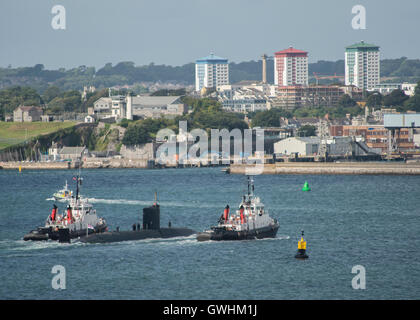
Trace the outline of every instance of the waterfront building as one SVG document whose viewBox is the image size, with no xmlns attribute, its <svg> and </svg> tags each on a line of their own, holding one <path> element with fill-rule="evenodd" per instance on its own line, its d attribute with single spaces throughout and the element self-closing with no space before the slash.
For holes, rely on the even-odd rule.
<svg viewBox="0 0 420 320">
<path fill-rule="evenodd" d="M 305 86 L 308 85 L 308 53 L 304 51 L 298 50 L 291 47 L 285 50 L 281 51 L 275 53 L 274 62 L 274 79 L 275 85 L 282 86 L 292 86 L 301 85 Z"/>
<path fill-rule="evenodd" d="M 216 56 L 212 53 L 209 56 L 196 60 L 195 69 L 195 90 L 198 92 L 205 88 L 215 88 L 221 85 L 229 85 L 229 65 L 227 59 Z"/>
<path fill-rule="evenodd" d="M 330 128 L 330 134 L 333 135 L 339 136 L 358 137 L 362 137 L 368 147 L 374 150 L 376 149 L 382 153 L 386 153 L 388 149 L 388 130 L 382 125 L 331 125 Z M 408 151 L 414 149 L 414 139 L 413 135 L 408 128 L 401 128 L 398 139 L 398 149 L 401 151 Z"/>
<path fill-rule="evenodd" d="M 277 155 L 294 155 L 296 154 L 301 157 L 310 157 L 319 155 L 319 149 L 321 142 L 321 137 L 292 137 L 279 141 L 274 144 L 274 153 Z M 365 155 L 370 151 L 364 143 L 360 141 L 356 142 L 350 137 L 328 137 L 325 142 L 328 155 L 331 156 L 340 156 L 345 157 Z"/>
<path fill-rule="evenodd" d="M 375 45 L 365 43 L 363 40 L 362 42 L 346 47 L 345 55 L 345 84 L 348 86 L 353 85 L 364 90 L 371 90 L 380 84 L 380 56 L 379 47 Z"/>
</svg>

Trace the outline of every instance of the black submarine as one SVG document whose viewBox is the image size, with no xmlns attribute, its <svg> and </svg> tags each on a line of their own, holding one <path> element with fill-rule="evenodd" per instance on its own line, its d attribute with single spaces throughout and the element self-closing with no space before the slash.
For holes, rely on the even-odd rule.
<svg viewBox="0 0 420 320">
<path fill-rule="evenodd" d="M 116 231 L 108 231 L 100 233 L 95 233 L 80 237 L 80 241 L 86 243 L 107 243 L 147 239 L 158 238 L 186 237 L 197 233 L 194 230 L 186 228 L 176 228 L 172 227 L 170 221 L 168 227 L 169 228 L 160 228 L 160 207 L 156 200 L 153 205 L 149 207 L 143 208 L 143 217 L 142 230 L 139 224 L 133 226 L 133 230 L 129 231 L 120 231 L 118 227 Z"/>
</svg>

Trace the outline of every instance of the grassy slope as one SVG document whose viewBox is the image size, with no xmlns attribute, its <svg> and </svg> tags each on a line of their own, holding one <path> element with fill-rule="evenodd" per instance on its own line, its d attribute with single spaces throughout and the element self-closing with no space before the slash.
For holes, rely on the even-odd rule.
<svg viewBox="0 0 420 320">
<path fill-rule="evenodd" d="M 0 122 L 0 149 L 8 147 L 12 145 L 20 143 L 28 139 L 42 135 L 47 134 L 66 128 L 74 126 L 76 122 L 31 122 L 26 123 L 10 122 Z"/>
</svg>

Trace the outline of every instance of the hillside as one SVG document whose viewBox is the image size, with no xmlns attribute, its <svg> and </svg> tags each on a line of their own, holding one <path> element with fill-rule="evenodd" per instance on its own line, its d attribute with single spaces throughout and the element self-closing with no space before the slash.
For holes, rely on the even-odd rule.
<svg viewBox="0 0 420 320">
<path fill-rule="evenodd" d="M 15 145 L 39 136 L 44 135 L 50 134 L 60 130 L 72 127 L 77 123 L 73 122 L 28 122 L 24 123 L 12 122 L 0 122 L 0 149 L 3 149 L 13 145 Z"/>
<path fill-rule="evenodd" d="M 46 70 L 42 64 L 38 64 L 33 67 L 9 68 L 0 68 L 0 89 L 18 85 L 31 87 L 42 93 L 50 86 L 55 86 L 63 90 L 80 90 L 87 85 L 93 85 L 98 88 L 102 88 L 114 86 L 131 85 L 144 82 L 171 82 L 191 86 L 194 82 L 194 63 L 190 63 L 180 66 L 156 65 L 152 63 L 148 65 L 137 66 L 132 62 L 121 62 L 115 65 L 109 63 L 97 70 L 93 67 L 82 66 L 70 69 Z M 392 80 L 416 82 L 420 77 L 420 59 L 408 59 L 403 57 L 398 59 L 387 59 L 381 61 L 381 76 Z M 232 84 L 244 80 L 261 80 L 261 60 L 236 63 L 230 63 L 230 78 Z M 344 75 L 344 61 L 321 61 L 309 64 L 309 75 L 312 76 L 314 72 L 323 75 Z M 267 75 L 269 83 L 273 83 L 273 60 L 267 60 Z"/>
</svg>

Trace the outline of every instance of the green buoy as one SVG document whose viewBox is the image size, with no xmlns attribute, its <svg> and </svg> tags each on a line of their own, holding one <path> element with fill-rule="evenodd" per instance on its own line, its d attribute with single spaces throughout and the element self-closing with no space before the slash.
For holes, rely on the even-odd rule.
<svg viewBox="0 0 420 320">
<path fill-rule="evenodd" d="M 310 189 L 309 185 L 307 181 L 306 180 L 302 189 L 302 191 L 311 191 L 311 187 Z"/>
</svg>

